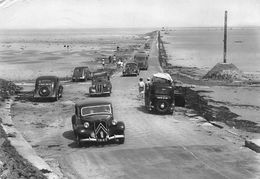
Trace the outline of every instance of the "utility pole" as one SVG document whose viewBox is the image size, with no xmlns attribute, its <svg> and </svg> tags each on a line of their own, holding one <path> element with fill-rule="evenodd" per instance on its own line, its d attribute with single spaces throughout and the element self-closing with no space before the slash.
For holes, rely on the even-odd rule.
<svg viewBox="0 0 260 179">
<path fill-rule="evenodd" d="M 227 11 L 225 11 L 225 17 L 224 21 L 225 19 L 224 28 L 224 51 L 223 58 L 223 62 L 226 63 L 226 59 L 227 47 Z"/>
</svg>

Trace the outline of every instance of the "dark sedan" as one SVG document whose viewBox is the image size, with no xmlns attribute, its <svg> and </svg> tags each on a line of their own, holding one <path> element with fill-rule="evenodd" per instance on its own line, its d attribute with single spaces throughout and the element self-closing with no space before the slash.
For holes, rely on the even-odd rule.
<svg viewBox="0 0 260 179">
<path fill-rule="evenodd" d="M 54 76 L 41 76 L 36 79 L 34 93 L 33 97 L 37 100 L 42 99 L 53 99 L 57 101 L 58 99 L 62 97 L 63 90 L 63 86 L 62 86 L 58 77 Z"/>
<path fill-rule="evenodd" d="M 112 104 L 109 102 L 98 102 L 84 101 L 79 103 L 76 103 L 75 108 L 75 113 L 72 117 L 72 125 L 73 131 L 76 137 L 76 141 L 79 146 L 81 146 L 82 142 L 104 142 L 114 140 L 123 145 L 125 137 L 124 130 L 125 132 L 125 124 L 121 121 L 117 121 L 114 119 L 113 112 Z"/>
</svg>

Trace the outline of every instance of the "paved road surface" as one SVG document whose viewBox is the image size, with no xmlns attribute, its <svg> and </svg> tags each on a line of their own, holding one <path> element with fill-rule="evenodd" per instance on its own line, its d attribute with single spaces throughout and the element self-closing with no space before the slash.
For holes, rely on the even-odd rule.
<svg viewBox="0 0 260 179">
<path fill-rule="evenodd" d="M 71 122 L 70 118 L 73 113 L 73 102 L 88 99 L 87 93 L 90 83 L 65 84 L 64 98 L 60 102 L 35 104 L 28 102 L 23 103 L 17 102 L 14 106 L 14 119 L 18 128 L 23 131 L 24 136 L 32 145 L 41 157 L 42 156 L 53 168 L 60 168 L 63 173 L 63 178 L 109 178 L 113 179 L 120 178 L 142 178 L 152 179 L 181 178 L 194 179 L 209 178 L 213 179 L 230 178 L 236 179 L 249 178 L 256 178 L 259 173 L 259 156 L 248 149 L 234 144 L 232 142 L 211 133 L 200 126 L 195 122 L 184 116 L 181 112 L 177 112 L 173 115 L 156 115 L 147 113 L 143 105 L 143 101 L 139 101 L 137 97 L 137 84 L 139 77 L 122 77 L 120 73 L 117 73 L 112 80 L 113 86 L 113 92 L 111 97 L 104 97 L 112 102 L 114 106 L 115 119 L 124 121 L 126 125 L 126 139 L 125 144 L 121 145 L 116 144 L 94 145 L 89 147 L 77 148 L 71 128 Z M 146 78 L 152 74 L 161 70 L 157 58 L 157 50 L 156 41 L 154 41 L 150 54 L 149 65 L 149 70 L 141 72 L 140 76 Z M 102 100 L 105 98 L 96 97 L 95 100 Z M 33 123 L 34 120 L 39 122 Z M 47 125 L 41 126 L 42 123 Z"/>
</svg>

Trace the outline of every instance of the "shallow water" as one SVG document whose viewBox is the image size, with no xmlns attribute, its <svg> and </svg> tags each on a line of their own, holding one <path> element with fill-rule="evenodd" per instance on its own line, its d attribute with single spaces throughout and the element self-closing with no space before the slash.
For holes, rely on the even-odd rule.
<svg viewBox="0 0 260 179">
<path fill-rule="evenodd" d="M 168 54 L 171 60 L 170 61 L 173 65 L 186 66 L 195 66 L 200 68 L 204 68 L 208 69 L 213 67 L 217 63 L 223 61 L 223 29 L 217 28 L 175 28 L 166 34 L 162 32 L 163 39 L 166 43 L 165 46 Z M 227 62 L 235 64 L 238 68 L 245 72 L 256 73 L 260 73 L 260 28 L 228 28 L 227 53 Z"/>
</svg>

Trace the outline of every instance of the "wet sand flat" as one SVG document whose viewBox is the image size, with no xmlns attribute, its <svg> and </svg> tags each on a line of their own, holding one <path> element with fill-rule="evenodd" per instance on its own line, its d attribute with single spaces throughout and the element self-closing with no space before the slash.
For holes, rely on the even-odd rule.
<svg viewBox="0 0 260 179">
<path fill-rule="evenodd" d="M 168 62 L 175 66 L 186 67 L 190 68 L 189 74 L 191 78 L 197 77 L 195 78 L 202 81 L 202 78 L 215 64 L 222 61 L 223 55 L 223 29 L 219 28 L 177 28 L 161 32 L 168 57 Z M 259 117 L 260 107 L 260 102 L 259 87 L 253 86 L 241 86 L 237 85 L 233 86 L 225 86 L 209 85 L 208 88 L 203 87 L 202 89 L 210 92 L 202 93 L 203 96 L 207 96 L 212 102 L 215 105 L 228 107 L 232 112 L 238 115 L 237 120 L 245 120 L 254 122 L 260 125 Z M 259 55 L 260 47 L 260 29 L 256 27 L 254 28 L 238 28 L 228 29 L 227 59 L 228 63 L 233 63 L 248 77 L 255 80 L 259 80 L 260 74 L 260 53 Z M 200 89 L 202 87 L 199 86 L 196 88 Z"/>
<path fill-rule="evenodd" d="M 96 68 L 102 65 L 96 64 L 96 58 L 103 56 L 107 57 L 113 54 L 118 46 L 122 49 L 133 49 L 138 47 L 146 39 L 141 35 L 142 30 L 130 31 L 118 30 L 116 31 L 103 29 L 98 31 L 90 30 L 74 30 L 69 31 L 63 30 L 53 30 L 17 31 L 15 30 L 10 32 L 0 31 L 0 78 L 17 81 L 32 80 L 41 75 L 55 75 L 61 77 L 70 77 L 75 66 L 90 66 L 90 68 Z"/>
</svg>

